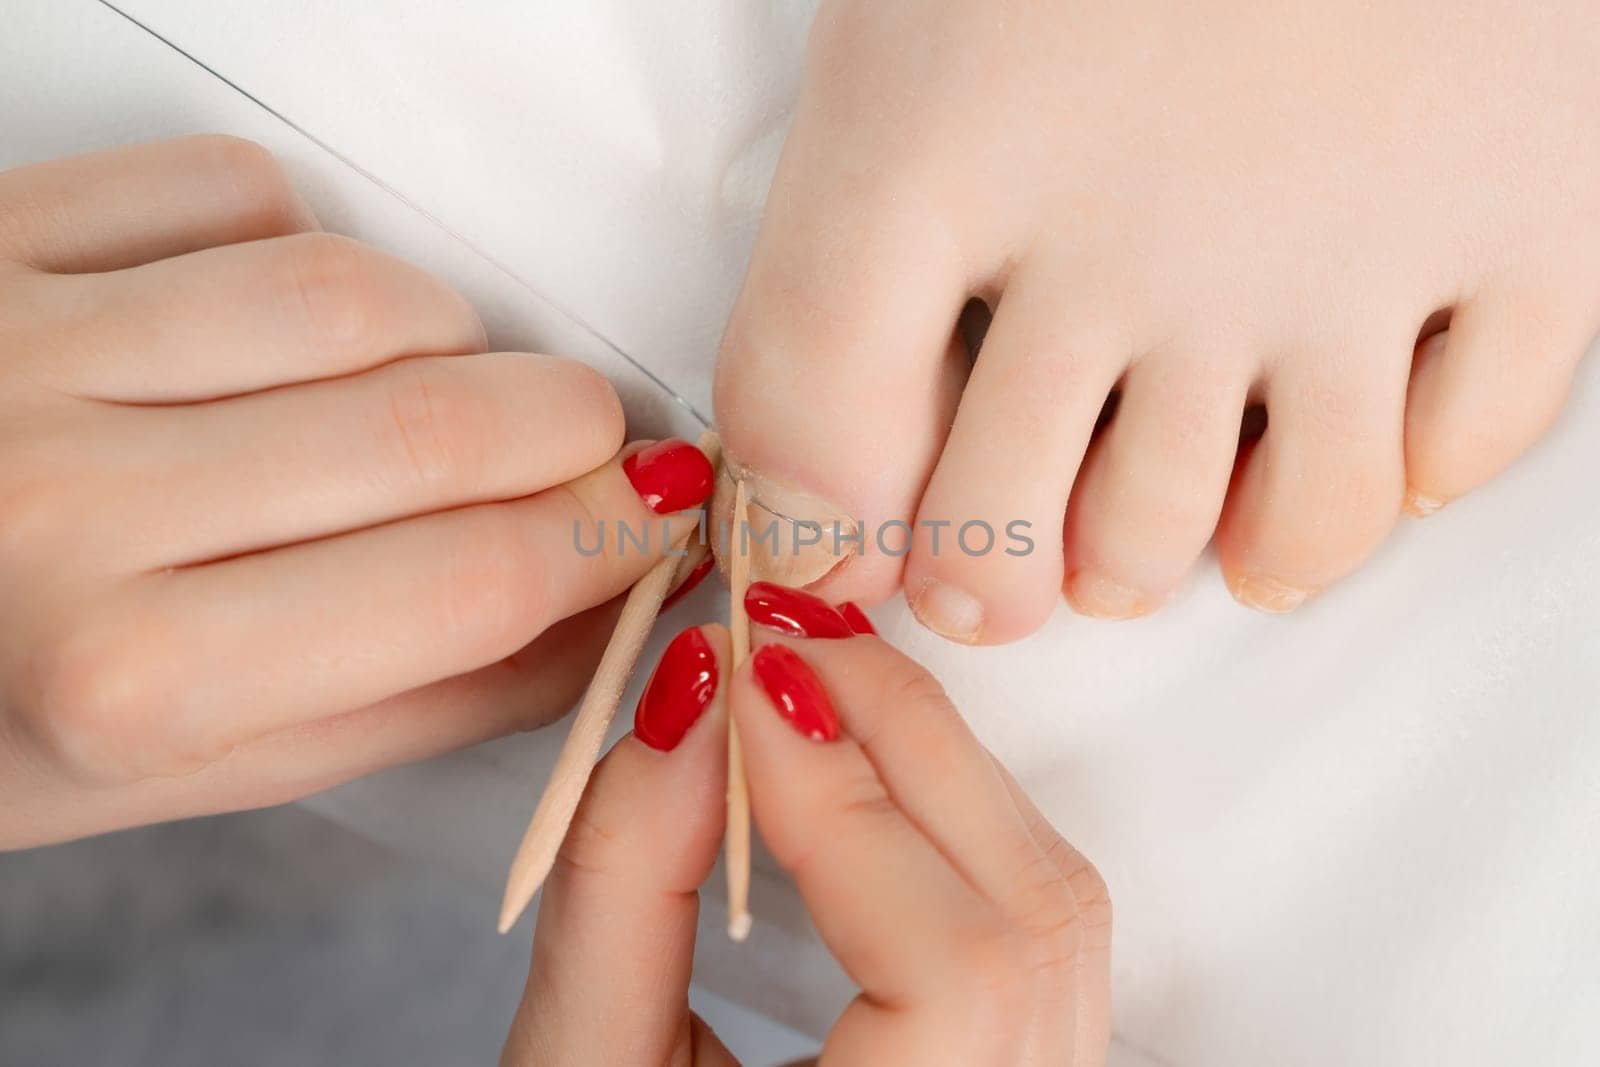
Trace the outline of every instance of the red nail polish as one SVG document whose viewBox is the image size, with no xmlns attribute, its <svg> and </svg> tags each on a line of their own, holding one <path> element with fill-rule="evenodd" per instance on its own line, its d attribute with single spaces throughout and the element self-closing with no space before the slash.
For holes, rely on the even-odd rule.
<svg viewBox="0 0 1600 1067">
<path fill-rule="evenodd" d="M 645 688 L 636 710 L 634 728 L 635 736 L 649 746 L 661 751 L 672 751 L 711 702 L 716 690 L 718 678 L 716 655 L 698 626 L 681 632 L 667 647 Z"/>
<path fill-rule="evenodd" d="M 649 446 L 627 457 L 622 464 L 622 469 L 635 489 L 648 507 L 658 514 L 672 513 L 701 504 L 710 496 L 713 486 L 713 469 L 705 455 L 693 445 L 680 439 L 668 439 Z"/>
<path fill-rule="evenodd" d="M 840 736 L 838 717 L 834 707 L 820 681 L 800 656 L 785 645 L 764 645 L 755 652 L 751 660 L 754 676 L 781 716 L 801 734 L 815 741 L 832 741 Z"/>
<path fill-rule="evenodd" d="M 823 599 L 812 594 L 769 582 L 759 581 L 749 585 L 744 602 L 750 621 L 790 636 L 831 639 L 853 637 L 851 626 L 842 615 Z"/>
<path fill-rule="evenodd" d="M 661 610 L 665 611 L 695 589 L 710 572 L 715 562 L 712 556 L 708 555 L 695 566 L 681 584 L 664 599 Z"/>
<path fill-rule="evenodd" d="M 868 617 L 862 609 L 853 602 L 847 601 L 840 604 L 837 609 L 840 614 L 846 621 L 853 633 L 857 635 L 876 635 L 877 631 Z"/>
</svg>

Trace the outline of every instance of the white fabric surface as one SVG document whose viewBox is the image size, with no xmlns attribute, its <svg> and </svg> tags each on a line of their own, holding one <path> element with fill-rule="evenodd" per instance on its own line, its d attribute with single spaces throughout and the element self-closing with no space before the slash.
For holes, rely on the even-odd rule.
<svg viewBox="0 0 1600 1067">
<path fill-rule="evenodd" d="M 1132 624 L 1100 624 L 1059 612 L 1042 634 L 1010 648 L 953 649 L 916 630 L 898 605 L 876 613 L 887 635 L 933 666 L 982 736 L 1110 882 L 1117 909 L 1115 1064 L 1291 1065 L 1600 1063 L 1600 597 L 1600 360 L 1589 360 L 1562 422 L 1512 473 L 1425 523 L 1405 523 L 1363 572 L 1290 619 L 1265 618 L 1234 607 L 1208 564 L 1164 613 Z M 590 359 L 618 381 L 639 432 L 694 431 L 690 413 L 527 285 L 602 329 L 698 411 L 707 412 L 714 345 L 737 285 L 797 80 L 808 7 L 720 0 L 688 5 L 639 2 L 426 4 L 416 0 L 123 0 L 122 7 L 346 157 L 334 156 L 93 0 L 0 0 L 0 166 L 143 137 L 214 128 L 261 139 L 286 159 L 327 223 L 422 262 L 479 302 L 499 346 L 560 350 Z M 558 728 L 358 782 L 313 802 L 350 825 L 497 883 L 561 736 Z M 757 872 L 757 932 L 747 949 L 729 949 L 708 907 L 701 974 L 709 986 L 818 1033 L 849 990 L 813 939 L 791 895 L 771 871 Z M 675 611 L 675 622 L 717 610 L 708 590 Z M 351 168 L 351 161 L 403 196 L 408 204 Z"/>
</svg>

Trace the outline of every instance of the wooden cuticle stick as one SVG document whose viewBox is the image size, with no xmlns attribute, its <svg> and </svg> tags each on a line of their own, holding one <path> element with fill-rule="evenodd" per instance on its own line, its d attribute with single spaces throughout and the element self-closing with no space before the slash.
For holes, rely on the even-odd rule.
<svg viewBox="0 0 1600 1067">
<path fill-rule="evenodd" d="M 748 936 L 753 922 L 748 905 L 751 870 L 750 808 L 747 782 L 737 727 L 730 713 L 728 721 L 728 775 L 724 854 L 727 879 L 728 935 L 734 942 L 743 942 Z M 750 625 L 744 602 L 749 582 L 750 564 L 746 531 L 748 505 L 746 483 L 739 479 L 736 486 L 729 547 L 731 600 L 730 621 L 732 668 L 736 672 L 750 654 Z"/>
<path fill-rule="evenodd" d="M 685 556 L 674 551 L 657 562 L 631 589 L 595 673 L 576 712 L 558 760 L 512 862 L 497 927 L 502 934 L 510 930 L 548 876 L 595 765 L 630 678 L 667 594 L 692 568 L 693 552 Z M 720 458 L 720 443 L 714 431 L 706 431 L 697 444 L 717 469 Z M 693 533 L 692 529 L 672 547 L 683 549 Z"/>
</svg>

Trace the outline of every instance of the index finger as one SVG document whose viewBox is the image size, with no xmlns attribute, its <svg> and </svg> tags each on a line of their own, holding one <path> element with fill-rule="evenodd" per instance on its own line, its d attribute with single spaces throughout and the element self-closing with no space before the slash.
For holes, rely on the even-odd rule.
<svg viewBox="0 0 1600 1067">
<path fill-rule="evenodd" d="M 1056 1062 L 1066 1060 L 1079 1027 L 1076 956 L 1083 943 L 1083 921 L 1059 870 L 1041 848 L 991 759 L 928 672 L 872 636 L 830 640 L 781 640 L 762 646 L 736 680 L 731 699 L 744 747 L 755 817 L 773 854 L 794 876 L 820 933 L 866 994 L 836 1030 L 836 1039 L 863 1055 L 917 1051 L 917 1062 Z"/>
<path fill-rule="evenodd" d="M 92 614 L 38 652 L 42 713 L 58 756 L 80 774 L 111 781 L 195 769 L 247 740 L 368 704 L 494 663 L 524 646 L 553 624 L 620 594 L 697 524 L 692 513 L 664 514 L 650 507 L 638 459 L 665 449 L 699 474 L 687 493 L 710 489 L 710 463 L 687 442 L 667 441 L 532 497 L 441 512 L 322 540 L 130 580 Z M 688 507 L 680 491 L 671 505 Z"/>
</svg>

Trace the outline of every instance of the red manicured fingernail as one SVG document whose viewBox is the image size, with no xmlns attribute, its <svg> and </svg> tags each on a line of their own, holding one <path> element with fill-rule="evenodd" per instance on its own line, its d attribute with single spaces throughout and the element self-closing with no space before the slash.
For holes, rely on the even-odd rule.
<svg viewBox="0 0 1600 1067">
<path fill-rule="evenodd" d="M 703 503 L 712 493 L 714 475 L 711 463 L 703 453 L 693 445 L 680 439 L 668 439 L 649 446 L 627 457 L 622 464 L 622 469 L 635 489 L 648 507 L 658 514 L 677 512 Z"/>
<path fill-rule="evenodd" d="M 661 610 L 665 611 L 697 587 L 710 572 L 715 562 L 712 556 L 708 555 L 695 566 L 681 584 L 664 599 Z"/>
<path fill-rule="evenodd" d="M 843 615 L 824 600 L 810 593 L 759 580 L 749 586 L 744 601 L 746 611 L 752 622 L 791 636 L 811 638 L 845 638 L 853 636 L 852 628 Z"/>
<path fill-rule="evenodd" d="M 853 602 L 847 601 L 840 604 L 837 609 L 840 614 L 846 621 L 853 633 L 857 635 L 876 635 L 877 631 L 868 617 L 862 609 Z"/>
<path fill-rule="evenodd" d="M 700 629 L 695 626 L 679 634 L 666 648 L 642 695 L 635 714 L 634 732 L 636 737 L 651 747 L 664 752 L 674 749 L 708 706 L 715 694 L 718 680 L 717 660 L 714 651 Z"/>
<path fill-rule="evenodd" d="M 781 716 L 802 735 L 817 741 L 832 741 L 841 736 L 837 713 L 820 681 L 800 656 L 785 645 L 764 645 L 755 652 L 751 660 L 754 676 Z"/>
</svg>

